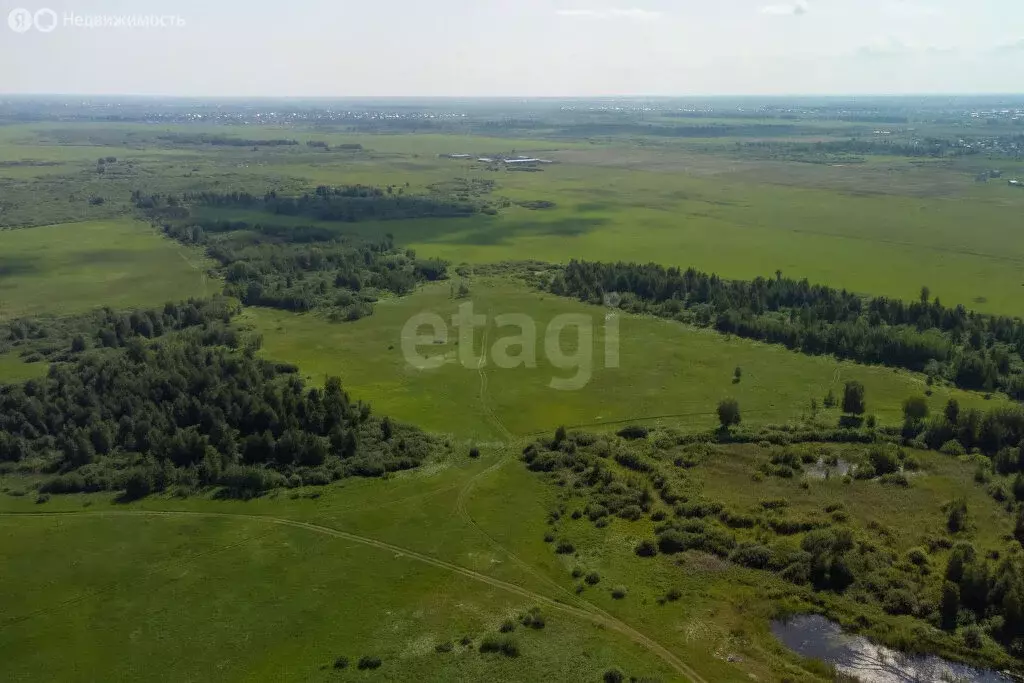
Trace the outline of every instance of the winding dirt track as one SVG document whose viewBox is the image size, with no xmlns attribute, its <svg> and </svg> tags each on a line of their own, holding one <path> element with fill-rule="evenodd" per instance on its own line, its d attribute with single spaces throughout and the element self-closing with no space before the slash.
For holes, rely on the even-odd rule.
<svg viewBox="0 0 1024 683">
<path fill-rule="evenodd" d="M 681 675 L 696 683 L 708 683 L 704 679 L 670 651 L 628 625 L 610 616 L 589 611 L 563 603 L 521 587 L 451 563 L 379 540 L 357 535 L 320 525 L 288 519 L 267 516 L 209 512 L 175 511 L 112 510 L 108 511 L 0 513 L 0 517 L 96 517 L 139 516 L 162 517 L 196 517 L 242 519 L 301 529 L 388 551 L 399 557 L 406 557 L 437 568 L 449 571 L 536 602 L 549 608 L 598 624 L 625 636 L 657 655 Z"/>
</svg>

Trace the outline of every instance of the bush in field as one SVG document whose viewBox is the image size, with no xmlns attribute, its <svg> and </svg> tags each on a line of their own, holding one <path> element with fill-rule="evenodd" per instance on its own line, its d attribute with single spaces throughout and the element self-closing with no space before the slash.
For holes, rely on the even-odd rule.
<svg viewBox="0 0 1024 683">
<path fill-rule="evenodd" d="M 958 533 L 966 528 L 968 511 L 966 502 L 963 498 L 959 498 L 947 504 L 947 527 L 951 533 Z"/>
<path fill-rule="evenodd" d="M 952 456 L 961 456 L 966 454 L 966 450 L 960 442 L 955 439 L 947 441 L 941 446 L 940 451 L 944 454 Z"/>
<path fill-rule="evenodd" d="M 907 554 L 908 560 L 914 565 L 920 567 L 926 566 L 929 562 L 927 551 L 923 548 L 917 547 L 911 549 Z"/>
<path fill-rule="evenodd" d="M 516 627 L 516 625 L 514 621 L 510 619 L 505 619 L 499 627 L 499 632 L 504 633 L 510 633 L 514 631 Z"/>
<path fill-rule="evenodd" d="M 520 656 L 520 649 L 516 640 L 509 636 L 495 636 L 491 635 L 485 637 L 481 642 L 479 648 L 479 652 L 486 654 L 493 653 L 499 653 L 507 657 L 513 658 Z"/>
<path fill-rule="evenodd" d="M 592 571 L 586 574 L 585 581 L 588 585 L 595 585 L 599 583 L 600 579 L 600 575 L 596 571 Z"/>
<path fill-rule="evenodd" d="M 344 669 L 349 666 L 349 658 L 345 656 L 339 656 L 334 660 L 333 667 L 338 670 Z"/>
<path fill-rule="evenodd" d="M 622 683 L 625 679 L 624 675 L 617 669 L 609 669 L 603 673 L 603 683 Z"/>
<path fill-rule="evenodd" d="M 727 429 L 732 426 L 740 424 L 742 420 L 738 401 L 730 398 L 719 402 L 717 409 L 717 413 L 722 429 Z"/>
<path fill-rule="evenodd" d="M 621 600 L 625 598 L 628 593 L 628 589 L 624 586 L 619 585 L 614 587 L 611 592 L 613 599 Z"/>
<path fill-rule="evenodd" d="M 357 668 L 361 670 L 373 670 L 379 668 L 382 664 L 381 658 L 374 656 L 362 656 L 357 664 Z"/>
<path fill-rule="evenodd" d="M 762 545 L 754 543 L 744 543 L 737 547 L 729 556 L 730 561 L 743 566 L 756 569 L 763 569 L 767 568 L 771 560 L 772 553 L 770 549 Z"/>
<path fill-rule="evenodd" d="M 842 408 L 844 413 L 856 415 L 863 415 L 866 410 L 865 391 L 863 384 L 858 381 L 849 381 L 845 383 L 842 404 Z"/>
<path fill-rule="evenodd" d="M 876 474 L 881 475 L 889 474 L 899 471 L 900 463 L 897 455 L 888 448 L 881 445 L 876 445 L 871 448 L 868 453 L 868 460 L 871 464 Z"/>
<path fill-rule="evenodd" d="M 546 625 L 546 620 L 540 612 L 539 608 L 533 607 L 525 614 L 521 616 L 520 623 L 525 627 L 537 630 L 543 629 Z"/>
<path fill-rule="evenodd" d="M 575 552 L 575 548 L 573 544 L 567 540 L 563 540 L 558 542 L 556 549 L 556 554 L 571 554 Z"/>
<path fill-rule="evenodd" d="M 654 557 L 657 553 L 657 546 L 653 541 L 645 539 L 643 540 L 636 546 L 635 551 L 636 555 L 643 557 Z"/>
<path fill-rule="evenodd" d="M 435 652 L 440 653 L 451 653 L 454 649 L 454 644 L 450 641 L 445 641 L 447 642 L 440 643 L 435 646 Z"/>
</svg>

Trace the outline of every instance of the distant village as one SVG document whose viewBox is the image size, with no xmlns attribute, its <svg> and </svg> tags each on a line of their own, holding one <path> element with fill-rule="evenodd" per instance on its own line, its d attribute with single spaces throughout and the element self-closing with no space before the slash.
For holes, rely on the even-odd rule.
<svg viewBox="0 0 1024 683">
<path fill-rule="evenodd" d="M 543 164 L 549 164 L 556 163 L 552 160 L 522 156 L 506 157 L 502 155 L 497 155 L 490 157 L 478 157 L 468 154 L 440 154 L 439 157 L 444 158 L 460 160 L 472 160 L 480 163 L 493 164 L 504 164 L 508 166 L 535 166 Z"/>
</svg>

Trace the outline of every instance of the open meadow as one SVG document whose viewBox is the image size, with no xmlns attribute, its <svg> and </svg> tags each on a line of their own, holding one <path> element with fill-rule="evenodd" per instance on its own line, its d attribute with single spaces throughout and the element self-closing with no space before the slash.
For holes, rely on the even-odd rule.
<svg viewBox="0 0 1024 683">
<path fill-rule="evenodd" d="M 651 317 L 633 315 L 552 296 L 505 278 L 491 276 L 469 279 L 469 296 L 455 299 L 448 283 L 429 284 L 408 297 L 380 301 L 371 317 L 347 324 L 330 323 L 320 316 L 249 307 L 240 320 L 262 335 L 264 357 L 296 363 L 310 380 L 321 384 L 328 375 L 340 377 L 348 390 L 384 413 L 460 439 L 503 440 L 552 431 L 559 425 L 615 430 L 627 423 L 677 424 L 703 430 L 718 424 L 714 406 L 724 397 L 734 397 L 742 404 L 744 421 L 753 425 L 809 418 L 813 398 L 826 418 L 835 420 L 839 412 L 823 408 L 826 394 L 840 395 L 845 381 L 856 379 L 865 385 L 870 411 L 882 423 L 899 424 L 904 399 L 928 390 L 922 375 L 795 353 L 778 346 L 737 338 L 726 339 L 717 333 Z M 522 333 L 516 325 L 499 326 L 497 315 L 524 314 L 533 321 L 536 367 L 502 368 L 494 357 Z M 474 333 L 472 355 L 465 363 L 460 355 L 459 330 L 451 322 L 466 303 L 487 320 Z M 567 359 L 553 358 L 546 353 L 545 340 L 553 320 L 565 314 L 582 316 L 590 332 L 566 327 L 558 344 Z M 966 408 L 998 404 L 1002 399 L 985 400 L 980 394 L 936 386 L 927 401 L 936 412 L 953 396 Z M 418 369 L 404 356 L 402 344 L 426 334 L 416 353 L 443 359 L 439 368 Z M 442 343 L 435 343 L 430 327 L 405 326 L 422 314 L 438 314 L 447 324 Z M 551 380 L 569 381 L 578 376 L 583 385 L 575 390 L 552 390 Z M 606 352 L 616 353 L 618 367 L 609 367 Z M 742 380 L 734 382 L 735 367 L 742 368 Z M 514 343 L 509 355 L 521 353 Z M 608 339 L 610 329 L 618 340 Z M 592 334 L 590 343 L 579 342 Z"/>
<path fill-rule="evenodd" d="M 208 281 L 209 262 L 198 254 L 164 238 L 144 223 L 129 218 L 0 231 L 0 319 L 46 314 L 66 315 L 104 306 L 120 309 L 158 305 L 167 301 L 212 295 L 216 287 Z"/>
</svg>

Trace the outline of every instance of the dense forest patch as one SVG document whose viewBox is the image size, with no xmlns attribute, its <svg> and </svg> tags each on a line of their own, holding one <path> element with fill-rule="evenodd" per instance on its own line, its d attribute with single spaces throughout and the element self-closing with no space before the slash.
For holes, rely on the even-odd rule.
<svg viewBox="0 0 1024 683">
<path fill-rule="evenodd" d="M 417 466 L 439 446 L 420 430 L 373 416 L 368 404 L 352 401 L 337 378 L 329 378 L 323 388 L 307 388 L 294 367 L 256 359 L 254 344 L 217 321 L 147 343 L 142 335 L 130 337 L 125 346 L 78 353 L 68 362 L 52 366 L 46 378 L 0 387 L 0 461 L 9 469 L 48 475 L 40 491 L 56 493 L 122 489 L 128 499 L 171 488 L 186 493 L 208 486 L 220 486 L 225 494 L 246 497 L 280 485 L 325 484 L 346 476 L 376 476 Z"/>
</svg>

